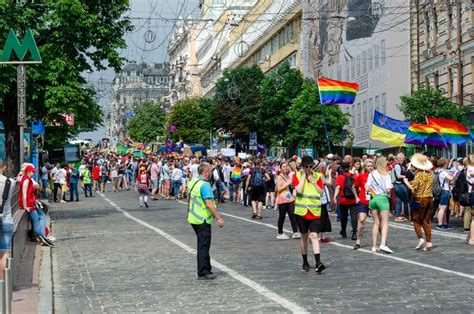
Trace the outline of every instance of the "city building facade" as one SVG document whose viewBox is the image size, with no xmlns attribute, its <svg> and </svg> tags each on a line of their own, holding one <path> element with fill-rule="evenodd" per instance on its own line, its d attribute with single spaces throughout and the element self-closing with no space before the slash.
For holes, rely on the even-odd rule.
<svg viewBox="0 0 474 314">
<path fill-rule="evenodd" d="M 170 104 L 165 100 L 169 93 L 169 77 L 170 67 L 169 63 L 147 64 L 138 64 L 132 61 L 124 67 L 122 71 L 114 78 L 112 88 L 112 103 L 108 118 L 107 134 L 111 141 L 111 145 L 115 145 L 119 141 L 123 141 L 128 135 L 125 128 L 128 119 L 133 118 L 133 107 L 148 102 L 160 102 L 164 110 L 168 112 Z"/>
<path fill-rule="evenodd" d="M 441 0 L 424 1 L 420 0 L 410 0 L 411 20 L 411 30 L 410 34 L 411 40 L 411 90 L 417 90 L 420 85 L 429 86 L 442 91 L 448 99 L 457 104 L 462 105 L 472 106 L 474 102 L 473 90 L 474 70 L 474 6 L 473 1 Z"/>
<path fill-rule="evenodd" d="M 305 77 L 315 79 L 320 76 L 347 81 L 356 81 L 361 86 L 354 105 L 340 105 L 341 109 L 350 115 L 349 129 L 354 136 L 351 145 L 361 147 L 387 147 L 383 143 L 370 140 L 369 135 L 375 109 L 393 118 L 404 119 L 403 114 L 399 111 L 400 96 L 410 93 L 410 38 L 409 34 L 410 22 L 410 10 L 408 1 L 398 0 L 389 1 L 377 0 L 320 0 L 311 2 L 303 1 L 302 53 L 303 57 L 303 72 Z"/>
</svg>

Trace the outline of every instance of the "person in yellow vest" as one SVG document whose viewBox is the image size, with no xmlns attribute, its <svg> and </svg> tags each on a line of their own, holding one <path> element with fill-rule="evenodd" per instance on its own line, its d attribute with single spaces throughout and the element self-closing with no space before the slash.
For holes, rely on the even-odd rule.
<svg viewBox="0 0 474 314">
<path fill-rule="evenodd" d="M 197 238 L 197 271 L 199 280 L 212 280 L 217 278 L 212 272 L 209 253 L 211 242 L 211 225 L 215 217 L 220 228 L 224 227 L 224 222 L 217 210 L 214 200 L 214 196 L 211 185 L 208 181 L 211 174 L 211 168 L 210 164 L 203 162 L 198 168 L 198 177 L 192 179 L 189 184 L 189 191 L 188 214 L 187 219 L 195 231 Z"/>
<path fill-rule="evenodd" d="M 302 271 L 308 272 L 310 268 L 307 257 L 308 236 L 311 241 L 316 263 L 315 270 L 319 275 L 326 268 L 320 259 L 320 247 L 318 238 L 318 234 L 324 231 L 321 221 L 321 205 L 320 198 L 323 186 L 323 182 L 319 173 L 315 171 L 318 168 L 320 161 L 316 160 L 309 156 L 302 157 L 302 169 L 294 174 L 293 181 L 296 191 L 295 209 L 294 214 L 301 234 L 300 245 L 303 261 Z"/>
</svg>

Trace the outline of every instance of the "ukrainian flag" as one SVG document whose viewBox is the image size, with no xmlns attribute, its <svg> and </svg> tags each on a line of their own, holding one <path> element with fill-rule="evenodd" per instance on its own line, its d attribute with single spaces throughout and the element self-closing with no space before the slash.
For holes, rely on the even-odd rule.
<svg viewBox="0 0 474 314">
<path fill-rule="evenodd" d="M 374 114 L 373 125 L 372 123 L 370 138 L 374 140 L 378 140 L 392 146 L 404 146 L 405 136 L 411 123 L 391 118 L 375 110 Z"/>
</svg>

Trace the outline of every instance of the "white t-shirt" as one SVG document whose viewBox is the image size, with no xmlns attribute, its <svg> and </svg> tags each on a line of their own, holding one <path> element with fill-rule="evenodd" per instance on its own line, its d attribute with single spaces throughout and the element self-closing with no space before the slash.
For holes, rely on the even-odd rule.
<svg viewBox="0 0 474 314">
<path fill-rule="evenodd" d="M 232 167 L 229 165 L 224 165 L 223 168 L 224 182 L 229 183 L 230 181 L 230 177 L 232 170 L 233 172 L 233 167 Z"/>
<path fill-rule="evenodd" d="M 79 176 L 82 176 L 82 172 L 86 169 L 86 165 L 82 164 L 81 165 L 78 170 L 79 172 Z"/>
<path fill-rule="evenodd" d="M 192 175 L 192 179 L 193 179 L 197 178 L 199 174 L 198 175 L 198 171 L 199 165 L 197 164 L 191 164 L 189 167 L 190 171 Z"/>
<path fill-rule="evenodd" d="M 440 170 L 439 177 L 440 184 L 442 185 L 442 190 L 444 190 L 449 191 L 450 189 L 449 185 L 449 181 L 447 178 L 448 174 L 449 175 L 448 171 L 443 169 L 444 170 Z"/>
<path fill-rule="evenodd" d="M 177 181 L 181 181 L 182 177 L 183 177 L 183 173 L 181 169 L 177 168 L 175 168 L 172 173 L 171 178 L 171 180 Z"/>
<path fill-rule="evenodd" d="M 371 190 L 376 193 L 374 194 L 381 195 L 379 194 L 386 195 L 387 195 L 387 191 L 385 190 L 393 188 L 393 186 L 391 182 L 391 177 L 389 173 L 382 175 L 376 170 L 374 171 L 369 174 L 369 176 L 366 185 L 366 190 Z"/>
<path fill-rule="evenodd" d="M 55 183 L 59 183 L 59 181 L 57 177 L 57 175 L 59 171 L 59 169 L 55 167 L 51 170 L 51 174 L 53 178 L 54 182 Z"/>
<path fill-rule="evenodd" d="M 57 173 L 60 185 L 61 184 L 65 184 L 67 183 L 66 179 L 67 175 L 67 171 L 63 168 L 59 169 L 58 173 Z"/>
</svg>

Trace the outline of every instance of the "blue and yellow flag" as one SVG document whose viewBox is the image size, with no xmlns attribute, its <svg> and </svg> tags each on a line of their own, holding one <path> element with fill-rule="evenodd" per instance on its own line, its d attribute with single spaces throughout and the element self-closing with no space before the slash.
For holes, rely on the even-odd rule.
<svg viewBox="0 0 474 314">
<path fill-rule="evenodd" d="M 370 138 L 374 140 L 378 140 L 392 146 L 404 146 L 405 136 L 411 123 L 391 118 L 375 110 L 373 123 L 371 129 L 371 133 Z"/>
</svg>

